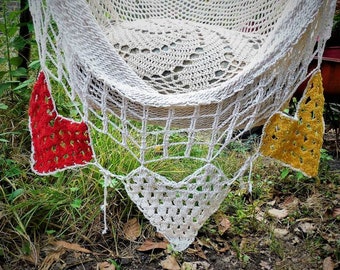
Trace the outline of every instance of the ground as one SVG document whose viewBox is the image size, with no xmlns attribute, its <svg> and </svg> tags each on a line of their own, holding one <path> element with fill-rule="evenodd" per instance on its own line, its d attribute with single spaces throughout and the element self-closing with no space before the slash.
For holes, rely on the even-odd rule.
<svg viewBox="0 0 340 270">
<path fill-rule="evenodd" d="M 319 177 L 310 179 L 288 170 L 282 168 L 272 161 L 263 160 L 259 170 L 254 178 L 254 189 L 252 194 L 235 187 L 221 207 L 206 223 L 200 231 L 196 239 L 188 249 L 181 253 L 173 251 L 161 234 L 155 232 L 153 228 L 133 206 L 128 220 L 112 223 L 112 231 L 105 235 L 101 234 L 102 221 L 100 215 L 94 221 L 89 232 L 78 232 L 78 236 L 70 234 L 61 235 L 60 237 L 44 233 L 38 237 L 28 254 L 12 254 L 12 257 L 0 255 L 0 270 L 19 269 L 33 270 L 84 269 L 110 270 L 115 269 L 179 269 L 183 270 L 226 269 L 319 269 L 330 270 L 340 266 L 340 160 L 336 158 L 336 147 L 334 147 L 334 130 L 330 129 L 326 134 L 324 146 L 333 154 L 333 160 L 327 155 L 323 157 Z M 117 205 L 112 204 L 112 212 Z"/>
</svg>

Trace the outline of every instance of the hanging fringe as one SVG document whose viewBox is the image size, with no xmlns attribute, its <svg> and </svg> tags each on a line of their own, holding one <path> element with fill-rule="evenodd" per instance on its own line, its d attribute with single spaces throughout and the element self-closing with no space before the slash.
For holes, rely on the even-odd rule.
<svg viewBox="0 0 340 270">
<path fill-rule="evenodd" d="M 251 182 L 252 174 L 253 164 L 253 160 L 251 160 L 250 163 L 248 178 L 248 193 L 250 193 L 251 195 L 252 191 L 252 180 Z"/>
<path fill-rule="evenodd" d="M 104 187 L 103 204 L 101 206 L 101 211 L 103 212 L 103 216 L 104 228 L 102 232 L 102 234 L 106 234 L 108 230 L 107 221 L 107 193 L 107 188 L 109 185 L 110 178 L 108 174 L 104 172 L 103 171 L 104 179 Z"/>
</svg>

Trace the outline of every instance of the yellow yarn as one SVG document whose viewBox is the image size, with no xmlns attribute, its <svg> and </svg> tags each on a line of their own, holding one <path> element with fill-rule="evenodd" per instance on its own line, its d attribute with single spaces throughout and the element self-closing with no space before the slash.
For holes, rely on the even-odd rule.
<svg viewBox="0 0 340 270">
<path fill-rule="evenodd" d="M 313 75 L 308 84 L 303 96 L 298 105 L 296 115 L 292 117 L 280 112 L 275 114 L 269 119 L 264 128 L 261 142 L 260 151 L 263 155 L 274 158 L 295 169 L 300 171 L 310 177 L 317 176 L 320 157 L 320 152 L 323 141 L 324 126 L 323 115 L 324 99 L 321 72 L 319 71 Z"/>
</svg>

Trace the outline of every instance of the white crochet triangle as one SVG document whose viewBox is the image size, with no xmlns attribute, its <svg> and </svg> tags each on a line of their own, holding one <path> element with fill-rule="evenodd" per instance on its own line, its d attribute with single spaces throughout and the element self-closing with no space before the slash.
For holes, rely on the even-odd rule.
<svg viewBox="0 0 340 270">
<path fill-rule="evenodd" d="M 220 204 L 225 197 L 228 190 L 228 187 L 225 175 L 218 168 L 211 164 L 207 164 L 186 178 L 182 181 L 177 183 L 170 181 L 164 177 L 153 172 L 144 167 L 140 167 L 131 173 L 125 183 L 125 187 L 129 196 L 143 213 L 146 218 L 167 238 L 176 250 L 181 251 L 188 247 L 190 243 L 192 243 L 200 228 L 209 217 L 213 213 L 217 210 Z"/>
</svg>

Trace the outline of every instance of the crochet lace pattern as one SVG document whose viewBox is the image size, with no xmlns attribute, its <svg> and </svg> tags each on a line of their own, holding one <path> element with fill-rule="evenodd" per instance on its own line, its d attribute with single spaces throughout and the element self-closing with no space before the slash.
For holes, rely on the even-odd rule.
<svg viewBox="0 0 340 270">
<path fill-rule="evenodd" d="M 72 166 L 83 165 L 91 161 L 92 157 L 92 150 L 90 144 L 89 134 L 87 125 L 83 122 L 78 123 L 72 120 L 64 118 L 57 113 L 52 97 L 46 83 L 44 73 L 41 72 L 32 92 L 29 109 L 29 121 L 32 140 L 32 167 L 35 172 L 39 174 L 47 174 L 61 170 Z"/>
<path fill-rule="evenodd" d="M 105 179 L 105 194 L 111 179 L 122 181 L 129 196 L 146 217 L 170 242 L 177 251 L 185 250 L 195 238 L 199 229 L 225 198 L 231 185 L 252 169 L 252 163 L 261 153 L 281 158 L 274 153 L 267 153 L 275 143 L 270 139 L 270 135 L 282 138 L 277 131 L 274 135 L 271 126 L 294 129 L 289 123 L 277 123 L 275 117 L 290 122 L 278 112 L 290 99 L 297 88 L 308 76 L 308 66 L 314 57 L 318 58 L 317 71 L 320 67 L 325 41 L 330 37 L 335 0 L 209 0 L 138 1 L 132 0 L 29 0 L 43 74 L 52 96 L 58 87 L 58 93 L 63 92 L 65 101 L 72 103 L 82 121 L 77 123 L 62 117 L 51 106 L 52 116 L 41 122 L 41 130 L 35 127 L 40 113 L 30 113 L 33 149 L 32 163 L 34 171 L 44 174 L 89 162 L 98 167 Z M 269 136 L 262 140 L 262 152 L 257 149 L 244 163 L 228 164 L 228 146 L 254 127 L 264 124 L 268 119 L 272 119 L 266 127 Z M 130 168 L 115 168 L 109 161 L 116 158 L 114 148 L 134 163 Z M 311 152 L 301 150 L 295 158 L 303 157 L 303 166 L 293 163 L 292 167 L 302 170 L 308 162 L 304 155 Z M 48 95 L 42 93 L 37 106 L 33 95 L 31 107 L 47 106 L 44 100 Z M 53 132 L 56 141 L 45 146 L 42 138 Z M 312 113 L 319 113 L 314 98 L 319 95 L 308 94 L 313 104 Z M 49 155 L 50 165 L 41 165 L 45 151 Z M 68 144 L 76 141 L 79 135 L 79 153 Z M 166 164 L 173 164 L 174 171 L 163 170 Z M 306 148 L 314 140 L 309 132 Z M 54 148 L 58 149 L 58 163 L 53 156 Z M 299 111 L 304 123 L 309 116 Z M 44 88 L 39 79 L 35 90 Z M 106 141 L 106 145 L 97 147 L 97 141 Z M 294 155 L 281 161 L 288 164 Z M 308 169 L 306 175 L 314 175 L 315 171 Z M 48 126 L 50 119 L 55 119 L 52 127 Z M 185 172 L 179 175 L 177 165 Z M 58 136 L 59 127 L 64 135 Z M 105 195 L 103 210 L 107 204 Z M 78 134 L 72 127 L 79 128 Z M 64 142 L 68 151 L 63 148 Z"/>
<path fill-rule="evenodd" d="M 324 101 L 321 72 L 317 72 L 309 81 L 304 94 L 297 107 L 296 115 L 292 117 L 280 112 L 273 115 L 264 127 L 260 151 L 264 155 L 274 158 L 293 168 L 302 172 L 309 177 L 317 176 L 318 172 L 320 157 L 320 151 L 323 141 L 324 128 L 323 113 Z"/>
</svg>

